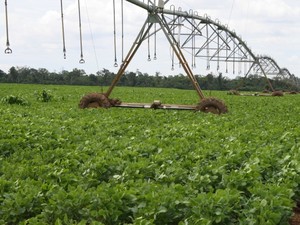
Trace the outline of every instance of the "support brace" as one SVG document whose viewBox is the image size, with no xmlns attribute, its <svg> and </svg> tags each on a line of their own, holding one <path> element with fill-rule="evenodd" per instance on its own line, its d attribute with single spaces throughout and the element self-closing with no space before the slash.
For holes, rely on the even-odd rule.
<svg viewBox="0 0 300 225">
<path fill-rule="evenodd" d="M 163 31 L 167 39 L 180 62 L 192 83 L 192 84 L 196 91 L 199 96 L 200 100 L 204 98 L 204 95 L 195 77 L 184 56 L 181 50 L 177 41 L 168 25 L 163 16 L 158 15 L 158 13 L 153 13 L 147 18 L 141 30 L 133 44 L 132 48 L 130 49 L 116 76 L 108 90 L 105 94 L 108 97 L 124 73 L 127 67 L 137 51 L 140 46 L 147 36 L 149 36 L 149 32 L 154 23 L 158 23 Z"/>
<path fill-rule="evenodd" d="M 130 62 L 134 56 L 141 44 L 148 34 L 150 30 L 153 25 L 153 23 L 148 24 L 148 19 L 147 19 L 144 24 L 142 28 L 128 53 L 121 65 L 118 71 L 116 76 L 112 82 L 112 83 L 109 88 L 105 94 L 108 98 L 109 97 L 114 88 L 124 73 Z"/>
</svg>

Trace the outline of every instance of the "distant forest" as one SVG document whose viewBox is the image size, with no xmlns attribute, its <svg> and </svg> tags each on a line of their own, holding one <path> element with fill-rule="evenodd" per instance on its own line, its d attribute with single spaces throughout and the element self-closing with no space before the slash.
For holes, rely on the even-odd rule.
<svg viewBox="0 0 300 225">
<path fill-rule="evenodd" d="M 98 86 L 110 86 L 116 74 L 106 69 L 103 69 L 95 74 L 86 74 L 84 70 L 74 69 L 72 71 L 50 72 L 46 69 L 43 68 L 37 69 L 25 67 L 11 67 L 7 74 L 0 69 L 0 83 L 46 84 L 61 85 L 75 85 Z M 218 75 L 211 74 L 203 75 L 196 75 L 196 78 L 203 90 L 233 90 L 237 89 L 243 91 L 262 91 L 270 89 L 267 83 L 266 78 L 255 74 L 248 75 L 246 78 L 241 76 L 231 79 L 219 73 Z M 177 88 L 180 89 L 193 89 L 192 83 L 186 75 L 180 74 L 173 76 L 163 76 L 159 73 L 151 75 L 137 71 L 135 72 L 126 72 L 121 78 L 117 86 L 146 87 Z M 300 78 L 294 77 L 293 81 L 289 80 L 285 80 L 279 77 L 274 77 L 273 79 L 269 79 L 274 89 L 288 91 L 299 91 Z"/>
</svg>

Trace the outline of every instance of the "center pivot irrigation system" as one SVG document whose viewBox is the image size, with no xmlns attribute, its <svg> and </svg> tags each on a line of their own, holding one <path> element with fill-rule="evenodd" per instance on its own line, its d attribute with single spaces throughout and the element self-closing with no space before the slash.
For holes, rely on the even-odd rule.
<svg viewBox="0 0 300 225">
<path fill-rule="evenodd" d="M 107 108 L 113 106 L 118 107 L 141 108 L 168 109 L 175 109 L 196 110 L 218 114 L 226 113 L 228 111 L 226 106 L 223 101 L 212 97 L 205 97 L 196 78 L 193 73 L 192 68 L 196 68 L 196 59 L 201 58 L 205 60 L 207 65 L 207 69 L 210 69 L 211 64 L 215 64 L 219 71 L 221 62 L 225 63 L 225 68 L 227 73 L 229 68 L 236 72 L 240 73 L 244 69 L 245 77 L 253 70 L 262 74 L 273 92 L 274 90 L 267 76 L 269 74 L 280 73 L 290 74 L 287 69 L 282 70 L 272 58 L 264 56 L 256 56 L 241 38 L 233 31 L 229 30 L 228 26 L 221 24 L 218 20 L 214 21 L 207 16 L 199 16 L 197 12 L 192 10 L 188 12 L 184 11 L 181 8 L 175 9 L 174 4 L 167 10 L 166 5 L 170 0 L 147 1 L 127 0 L 126 1 L 144 9 L 149 13 L 127 55 L 124 59 L 111 85 L 105 93 L 92 93 L 87 95 L 82 98 L 79 105 L 81 108 L 94 107 L 103 107 Z M 152 38 L 156 41 L 156 33 L 162 32 L 172 48 L 172 70 L 174 65 L 174 57 L 176 56 L 181 66 L 190 80 L 199 97 L 199 103 L 195 105 L 179 105 L 163 104 L 158 100 L 148 104 L 142 103 L 124 103 L 117 99 L 111 99 L 109 98 L 114 88 L 120 79 L 142 43 Z M 190 65 L 187 60 L 187 55 L 191 60 Z"/>
<path fill-rule="evenodd" d="M 212 20 L 208 15 L 200 16 L 197 11 L 190 10 L 185 12 L 180 8 L 176 9 L 174 5 L 167 8 L 168 0 L 119 0 L 121 4 L 122 14 L 122 62 L 116 75 L 111 85 L 105 93 L 91 93 L 82 97 L 79 104 L 79 108 L 100 107 L 106 108 L 113 107 L 142 108 L 165 109 L 173 109 L 194 110 L 219 114 L 226 113 L 228 110 L 224 102 L 216 98 L 210 97 L 205 97 L 195 76 L 192 70 L 196 68 L 197 59 L 202 59 L 202 63 L 206 64 L 207 69 L 210 69 L 212 65 L 216 67 L 218 72 L 221 68 L 221 62 L 226 72 L 231 69 L 233 74 L 244 72 L 246 78 L 252 71 L 265 77 L 270 90 L 274 92 L 273 86 L 266 75 L 274 75 L 289 79 L 293 76 L 286 68 L 281 69 L 278 65 L 275 60 L 267 56 L 256 56 L 243 40 L 235 32 L 230 30 L 227 25 L 221 24 L 219 20 Z M 172 63 L 171 68 L 174 69 L 175 56 L 177 58 L 179 66 L 183 68 L 191 82 L 199 97 L 199 101 L 196 105 L 168 104 L 162 104 L 158 99 L 151 103 L 124 103 L 117 99 L 111 99 L 110 96 L 118 82 L 125 73 L 126 69 L 134 57 L 143 42 L 148 42 L 148 60 L 150 60 L 150 54 L 149 45 L 150 39 L 154 40 L 154 45 L 156 49 L 157 33 L 163 33 L 172 50 Z M 124 41 L 123 28 L 123 8 L 124 1 L 141 8 L 147 11 L 147 16 L 138 34 L 125 58 L 123 56 L 123 45 Z M 12 53 L 9 42 L 8 25 L 7 0 L 5 0 L 6 28 L 6 33 L 7 39 L 5 53 L 9 54 Z M 81 19 L 80 10 L 80 0 L 78 1 L 81 55 L 80 63 L 84 63 L 82 49 Z M 116 0 L 113 0 L 114 16 L 114 43 L 116 49 L 116 2 Z M 62 27 L 63 39 L 63 47 L 64 57 L 66 56 L 64 32 L 63 9 L 62 0 L 61 1 Z M 116 59 L 116 50 L 115 48 L 115 66 L 118 66 Z M 156 50 L 155 48 L 154 59 L 156 59 Z"/>
</svg>

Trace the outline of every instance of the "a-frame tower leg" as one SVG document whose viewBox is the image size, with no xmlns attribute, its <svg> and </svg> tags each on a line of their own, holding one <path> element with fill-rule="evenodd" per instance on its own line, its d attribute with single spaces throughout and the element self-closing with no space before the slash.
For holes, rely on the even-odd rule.
<svg viewBox="0 0 300 225">
<path fill-rule="evenodd" d="M 169 28 L 167 23 L 164 19 L 157 14 L 149 15 L 131 48 L 126 57 L 121 65 L 119 70 L 111 85 L 106 93 L 105 92 L 106 97 L 110 97 L 109 96 L 116 85 L 124 73 L 127 67 L 131 61 L 140 46 L 149 34 L 149 32 L 154 23 L 158 23 L 163 31 L 167 39 L 188 76 L 192 83 L 200 99 L 204 99 L 204 94 L 203 94 L 198 82 L 195 77 L 184 56 L 177 41 Z"/>
<path fill-rule="evenodd" d="M 122 76 L 123 75 L 124 75 L 126 69 L 134 56 L 138 49 L 149 33 L 150 30 L 153 25 L 153 23 L 149 23 L 147 18 L 137 37 L 127 55 L 121 65 L 111 85 L 105 94 L 107 98 L 108 98 L 116 85 Z"/>
</svg>

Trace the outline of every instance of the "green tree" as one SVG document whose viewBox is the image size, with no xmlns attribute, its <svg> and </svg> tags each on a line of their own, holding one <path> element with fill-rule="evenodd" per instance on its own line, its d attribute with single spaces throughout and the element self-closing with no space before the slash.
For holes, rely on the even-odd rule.
<svg viewBox="0 0 300 225">
<path fill-rule="evenodd" d="M 16 68 L 15 67 L 11 67 L 9 70 L 9 74 L 7 75 L 9 75 L 8 82 L 16 83 L 18 82 L 18 78 L 19 74 Z"/>
<path fill-rule="evenodd" d="M 6 82 L 7 76 L 5 72 L 1 70 L 0 71 L 0 82 Z"/>
</svg>

